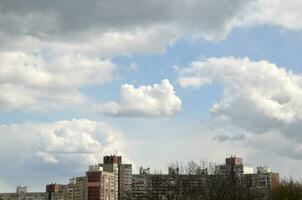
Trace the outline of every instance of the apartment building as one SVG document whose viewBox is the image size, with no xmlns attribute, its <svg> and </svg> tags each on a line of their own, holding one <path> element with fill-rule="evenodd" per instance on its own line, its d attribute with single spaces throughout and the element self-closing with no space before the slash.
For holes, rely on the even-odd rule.
<svg viewBox="0 0 302 200">
<path fill-rule="evenodd" d="M 0 199 L 3 200 L 46 200 L 46 193 L 44 192 L 28 192 L 27 190 L 27 186 L 18 186 L 15 193 L 0 193 Z"/>
<path fill-rule="evenodd" d="M 91 165 L 86 173 L 86 191 L 87 195 L 86 199 L 89 200 L 115 200 L 115 185 L 114 181 L 115 181 L 113 173 L 102 170 L 104 169 L 99 165 Z"/>
<path fill-rule="evenodd" d="M 66 200 L 67 198 L 67 185 L 61 184 L 52 183 L 47 185 L 46 186 L 46 194 L 47 200 Z"/>
<path fill-rule="evenodd" d="M 132 164 L 123 164 L 122 161 L 122 157 L 120 156 L 115 155 L 111 155 L 109 156 L 104 156 L 103 159 L 103 163 L 99 164 L 103 169 L 105 171 L 113 173 L 114 177 L 115 196 L 115 200 L 124 200 L 127 194 L 131 192 L 132 184 Z"/>
<path fill-rule="evenodd" d="M 82 177 L 76 177 L 72 178 L 67 186 L 67 200 L 86 200 L 86 177 L 84 176 Z"/>
</svg>

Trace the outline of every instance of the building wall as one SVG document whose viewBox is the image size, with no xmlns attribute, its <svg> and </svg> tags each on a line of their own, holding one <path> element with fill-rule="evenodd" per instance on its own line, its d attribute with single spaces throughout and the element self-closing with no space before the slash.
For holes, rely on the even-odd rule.
<svg viewBox="0 0 302 200">
<path fill-rule="evenodd" d="M 229 157 L 231 158 L 226 158 L 226 165 L 234 165 L 232 166 L 237 165 L 243 165 L 243 163 L 242 158 L 241 158 L 234 156 Z"/>
<path fill-rule="evenodd" d="M 92 171 L 94 172 L 88 171 L 86 174 L 87 181 L 86 185 L 87 189 L 86 188 L 87 194 L 87 200 L 98 200 L 100 199 L 100 195 L 101 179 L 101 172 L 99 171 Z"/>
<path fill-rule="evenodd" d="M 124 200 L 126 195 L 126 194 L 131 192 L 132 184 L 132 165 L 130 164 L 120 164 L 119 167 L 119 200 Z"/>
<path fill-rule="evenodd" d="M 277 173 L 273 173 L 270 172 L 266 173 L 259 173 L 246 175 L 246 179 L 249 179 L 250 186 L 259 189 L 268 189 L 272 190 L 273 189 L 279 185 L 279 174 Z"/>
<path fill-rule="evenodd" d="M 115 200 L 115 192 L 116 194 L 114 182 L 114 177 L 113 173 L 104 171 L 87 171 L 89 172 L 86 172 L 87 183 L 86 181 L 87 200 Z"/>
<path fill-rule="evenodd" d="M 139 174 L 135 175 L 132 175 L 132 194 L 135 199 L 148 199 L 148 195 L 150 195 L 150 192 L 154 194 L 165 195 L 169 189 L 174 188 L 179 188 L 182 192 L 186 193 L 190 192 L 192 188 L 198 188 L 202 187 L 203 183 L 208 182 L 215 185 L 220 185 L 220 182 L 215 181 L 221 181 L 220 177 L 221 178 L 228 178 L 228 176 L 223 176 L 226 174 L 205 175 L 207 174 L 202 175 L 198 174 L 199 175 L 178 174 L 174 175 L 168 174 L 162 174 L 158 175 L 152 174 Z M 248 187 L 263 190 L 270 190 L 274 188 L 279 185 L 279 173 L 263 173 L 245 174 L 241 173 L 239 177 L 239 181 L 243 184 L 247 184 Z"/>
<path fill-rule="evenodd" d="M 114 164 L 112 163 L 118 164 L 122 164 L 122 157 L 120 156 L 112 155 L 110 156 L 104 156 L 103 159 L 103 163 L 106 164 Z"/>
<path fill-rule="evenodd" d="M 115 200 L 124 200 L 127 192 L 131 191 L 132 179 L 132 165 L 130 164 L 122 164 L 122 157 L 120 156 L 113 155 L 109 156 L 104 156 L 103 160 L 103 164 L 100 164 L 101 167 L 103 167 L 103 170 L 109 172 L 113 173 L 114 177 L 115 196 Z"/>
<path fill-rule="evenodd" d="M 118 200 L 119 192 L 119 164 L 115 163 L 110 163 L 107 162 L 107 163 L 99 165 L 102 166 L 102 167 L 104 171 L 112 173 L 114 178 L 114 189 L 115 191 L 114 200 Z"/>
<path fill-rule="evenodd" d="M 67 193 L 67 200 L 86 200 L 86 177 L 77 177 L 70 179 L 70 183 L 68 184 Z"/>
<path fill-rule="evenodd" d="M 115 194 L 116 194 L 114 182 L 114 175 L 111 173 L 107 172 L 103 172 L 102 175 L 102 183 L 101 192 L 103 195 L 102 194 L 101 199 L 108 200 L 115 200 Z"/>
<path fill-rule="evenodd" d="M 0 195 L 0 199 L 5 200 L 46 200 L 46 193 L 44 192 L 28 192 L 20 194 L 16 193 L 1 193 Z"/>
<path fill-rule="evenodd" d="M 46 190 L 47 200 L 66 200 L 67 196 L 67 185 L 59 184 L 50 184 L 46 186 Z"/>
<path fill-rule="evenodd" d="M 132 175 L 132 195 L 134 198 L 135 199 L 144 199 L 145 196 L 146 198 L 147 193 L 148 183 L 148 179 L 150 176 L 150 174 L 134 174 L 136 175 Z"/>
</svg>

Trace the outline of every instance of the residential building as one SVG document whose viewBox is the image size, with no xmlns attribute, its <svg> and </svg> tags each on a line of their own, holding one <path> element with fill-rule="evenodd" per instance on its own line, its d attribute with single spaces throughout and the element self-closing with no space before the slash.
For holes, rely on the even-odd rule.
<svg viewBox="0 0 302 200">
<path fill-rule="evenodd" d="M 140 167 L 139 170 L 139 174 L 133 174 L 132 177 L 132 187 L 131 191 L 132 193 L 132 197 L 135 199 L 142 199 L 146 198 L 147 195 L 150 182 L 150 177 L 153 175 L 150 173 L 150 169 L 149 167 L 147 168 Z"/>
<path fill-rule="evenodd" d="M 119 194 L 119 200 L 124 200 L 127 195 L 131 193 L 132 185 L 132 165 L 130 164 L 120 164 L 119 167 L 119 188 L 118 186 Z"/>
<path fill-rule="evenodd" d="M 259 189 L 273 189 L 279 185 L 279 175 L 278 173 L 274 173 L 267 167 L 257 167 L 257 173 L 245 175 L 250 184 L 250 186 Z"/>
<path fill-rule="evenodd" d="M 243 163 L 242 158 L 241 158 L 234 156 L 229 157 L 231 158 L 226 158 L 225 163 L 226 164 L 216 166 L 215 170 L 215 174 L 226 175 L 232 174 L 232 173 L 237 175 L 238 176 L 243 175 L 244 173 L 244 167 Z"/>
<path fill-rule="evenodd" d="M 68 185 L 52 183 L 47 185 L 46 186 L 46 190 L 47 200 L 66 200 L 67 198 L 67 191 Z"/>
<path fill-rule="evenodd" d="M 44 192 L 28 192 L 27 190 L 27 186 L 18 186 L 16 190 L 16 193 L 0 193 L 0 199 L 3 200 L 46 200 L 46 193 Z"/>
<path fill-rule="evenodd" d="M 102 167 L 99 165 L 91 165 L 86 173 L 86 199 L 89 200 L 115 200 L 115 193 L 114 178 L 114 174 L 110 172 L 104 171 Z"/>
<path fill-rule="evenodd" d="M 150 167 L 146 168 L 145 169 L 142 165 L 139 169 L 139 174 L 150 174 Z"/>
<path fill-rule="evenodd" d="M 254 168 L 244 165 L 242 158 L 232 156 L 226 159 L 225 164 L 215 166 L 213 173 L 208 174 L 208 169 L 196 169 L 196 172 L 192 174 L 182 174 L 178 167 L 168 167 L 168 174 L 150 174 L 150 169 L 145 169 L 141 167 L 138 174 L 132 175 L 132 197 L 135 199 L 148 199 L 153 194 L 157 195 L 156 198 L 162 195 L 166 198 L 169 193 L 169 191 L 177 189 L 179 194 L 187 194 L 194 190 L 196 191 L 206 189 L 214 185 L 221 186 L 221 181 L 225 181 L 226 184 L 232 184 L 232 179 L 236 180 L 237 183 L 241 183 L 245 187 L 266 190 L 270 190 L 279 185 L 279 173 L 272 173 L 268 167 L 257 167 L 257 173 L 254 172 Z"/>
<path fill-rule="evenodd" d="M 115 193 L 114 196 L 114 200 L 118 200 L 119 192 L 119 163 L 120 165 L 122 161 L 120 160 L 122 159 L 121 156 L 104 156 L 103 159 L 103 164 L 99 164 L 103 169 L 104 171 L 112 173 L 114 177 L 114 189 Z"/>
<path fill-rule="evenodd" d="M 100 164 L 104 171 L 110 172 L 114 174 L 114 185 L 116 193 L 115 194 L 115 200 L 124 200 L 126 195 L 131 192 L 132 184 L 132 165 L 130 164 L 123 164 L 122 161 L 122 157 L 120 156 L 115 155 L 111 155 L 109 156 L 104 156 L 103 159 L 103 164 Z"/>
<path fill-rule="evenodd" d="M 70 178 L 70 182 L 67 187 L 67 200 L 86 200 L 86 177 L 75 177 L 71 179 Z"/>
</svg>

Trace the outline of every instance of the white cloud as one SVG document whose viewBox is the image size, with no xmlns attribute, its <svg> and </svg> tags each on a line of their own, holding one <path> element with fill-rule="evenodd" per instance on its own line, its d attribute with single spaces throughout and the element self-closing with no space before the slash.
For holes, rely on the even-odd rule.
<svg viewBox="0 0 302 200">
<path fill-rule="evenodd" d="M 248 10 L 247 14 L 245 18 L 239 22 L 242 25 L 259 25 L 266 24 L 273 25 L 285 28 L 291 30 L 302 31 L 302 24 L 301 20 L 300 20 L 302 16 L 301 12 L 302 6 L 302 2 L 298 0 L 258 0 L 252 3 Z"/>
<path fill-rule="evenodd" d="M 246 58 L 241 59 L 239 58 L 227 57 L 229 58 L 209 58 L 207 61 L 193 62 L 191 67 L 186 68 L 180 72 L 179 83 L 184 87 L 190 87 L 203 86 L 211 83 L 212 82 L 218 82 L 224 86 L 224 95 L 222 100 L 214 105 L 212 109 L 212 113 L 218 113 L 228 115 L 232 113 L 235 115 L 246 115 L 258 113 L 267 118 L 285 123 L 291 123 L 297 120 L 301 120 L 302 116 L 300 111 L 302 92 L 302 76 L 294 74 L 290 71 L 286 70 L 266 61 L 253 62 Z M 231 113 L 230 109 L 241 107 L 243 108 L 247 105 L 252 104 L 253 113 L 248 112 L 244 113 L 248 107 L 243 111 L 240 109 Z"/>
<path fill-rule="evenodd" d="M 121 86 L 121 98 L 119 102 L 109 102 L 101 106 L 101 111 L 107 115 L 119 117 L 124 116 L 138 117 L 142 116 L 146 117 L 165 116 L 170 116 L 180 111 L 181 109 L 181 102 L 180 98 L 175 95 L 175 92 L 173 87 L 168 80 L 165 79 L 161 81 L 161 84 L 157 84 L 144 86 L 139 86 L 138 88 L 134 88 L 134 86 L 129 84 L 125 84 Z"/>
<path fill-rule="evenodd" d="M 104 58 L 113 57 L 118 55 L 122 55 L 129 56 L 135 53 L 155 54 L 159 54 L 164 52 L 167 46 L 169 46 L 176 42 L 180 35 L 175 27 L 167 26 L 154 26 L 142 29 L 139 28 L 134 30 L 105 32 L 105 33 L 94 35 L 88 35 L 87 40 L 79 41 L 72 43 L 54 43 L 50 44 L 48 43 L 44 44 L 47 49 L 47 47 L 51 50 L 57 52 L 61 52 L 63 48 L 65 52 L 74 52 L 91 55 L 99 56 Z"/>
<path fill-rule="evenodd" d="M 61 162 L 68 159 L 69 155 L 86 154 L 92 163 L 97 161 L 100 153 L 109 148 L 113 151 L 118 149 L 113 148 L 119 148 L 118 143 L 120 142 L 121 136 L 118 132 L 114 132 L 108 125 L 93 121 L 82 119 L 83 120 L 62 121 L 56 122 L 50 125 L 45 126 L 38 137 L 38 142 L 34 145 L 34 149 L 37 149 L 37 156 L 42 158 L 46 162 L 55 162 L 53 163 Z M 111 138 L 114 137 L 114 140 Z"/>
<path fill-rule="evenodd" d="M 16 184 L 21 184 L 30 185 L 32 189 L 39 189 L 44 188 L 45 184 L 54 181 L 58 182 L 62 181 L 66 182 L 70 177 L 84 174 L 87 169 L 88 165 L 101 161 L 101 157 L 105 154 L 112 154 L 116 152 L 123 155 L 123 158 L 127 160 L 124 150 L 124 144 L 126 140 L 121 132 L 107 124 L 100 122 L 83 119 L 58 121 L 51 123 L 40 123 L 30 122 L 19 124 L 2 125 L 0 128 L 1 139 L 0 144 L 0 150 L 1 162 L 0 171 L 1 181 L 14 188 Z"/>
<path fill-rule="evenodd" d="M 0 97 L 1 107 L 5 109 L 16 109 L 26 107 L 36 108 L 39 107 L 43 107 L 43 103 L 47 103 L 49 107 L 55 107 L 63 104 L 67 105 L 70 104 L 83 102 L 85 99 L 79 91 L 79 88 L 88 85 L 96 84 L 99 85 L 111 80 L 113 77 L 113 72 L 115 68 L 114 64 L 107 60 L 103 60 L 96 58 L 91 58 L 81 55 L 71 55 L 53 56 L 47 59 L 47 56 L 28 54 L 21 52 L 0 52 L 0 86 L 1 90 Z"/>
<path fill-rule="evenodd" d="M 185 68 L 179 72 L 179 84 L 185 88 L 192 87 L 201 87 L 213 83 L 218 83 L 222 85 L 224 89 L 222 98 L 214 104 L 211 110 L 212 117 L 217 118 L 225 118 L 234 126 L 248 132 L 265 134 L 274 132 L 277 138 L 279 134 L 293 142 L 293 149 L 302 145 L 302 135 L 300 134 L 302 118 L 302 76 L 294 73 L 269 62 L 265 61 L 254 62 L 246 58 L 241 58 L 225 57 L 223 58 L 210 58 L 204 61 L 193 62 L 190 67 Z M 287 156 L 293 157 L 293 152 L 287 151 Z"/>
<path fill-rule="evenodd" d="M 101 84 L 111 79 L 114 66 L 110 61 L 98 58 L 109 58 L 120 55 L 131 55 L 135 53 L 163 53 L 168 46 L 172 45 L 182 37 L 202 37 L 215 40 L 223 39 L 229 31 L 238 26 L 265 24 L 272 24 L 294 30 L 300 30 L 302 26 L 300 18 L 301 2 L 297 0 L 282 1 L 264 0 L 253 1 L 249 0 L 214 1 L 200 0 L 184 1 L 180 0 L 172 1 L 157 1 L 149 0 L 145 1 L 129 0 L 124 2 L 92 1 L 87 2 L 75 1 L 72 9 L 67 9 L 62 6 L 70 2 L 66 0 L 59 3 L 44 2 L 38 5 L 32 0 L 16 4 L 16 0 L 0 2 L 0 44 L 0 85 L 1 93 L 0 98 L 1 108 L 8 109 L 30 108 L 39 109 L 46 108 L 45 103 L 50 107 L 58 107 L 72 103 L 77 103 L 85 101 L 85 97 L 79 92 L 79 88 L 91 84 Z M 208 82 L 207 77 L 203 79 L 193 79 L 183 80 L 183 84 L 187 81 L 197 86 L 202 82 Z M 83 8 L 87 8 L 90 12 L 82 13 Z M 44 54 L 51 54 L 50 59 Z M 76 17 L 73 13 L 77 13 Z"/>
</svg>

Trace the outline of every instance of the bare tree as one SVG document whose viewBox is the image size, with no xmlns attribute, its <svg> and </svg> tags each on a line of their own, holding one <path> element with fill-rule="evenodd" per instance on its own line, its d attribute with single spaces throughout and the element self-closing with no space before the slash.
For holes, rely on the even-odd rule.
<svg viewBox="0 0 302 200">
<path fill-rule="evenodd" d="M 245 179 L 242 174 L 237 173 L 232 167 L 228 173 L 223 173 L 217 170 L 218 165 L 214 163 L 209 163 L 204 161 L 198 164 L 192 160 L 185 165 L 179 162 L 176 162 L 169 165 L 169 174 L 156 174 L 150 175 L 148 194 L 148 199 L 157 200 L 230 200 L 250 200 L 265 199 L 266 194 L 250 187 L 249 183 Z"/>
</svg>

